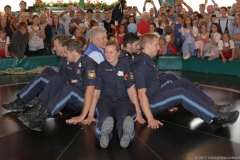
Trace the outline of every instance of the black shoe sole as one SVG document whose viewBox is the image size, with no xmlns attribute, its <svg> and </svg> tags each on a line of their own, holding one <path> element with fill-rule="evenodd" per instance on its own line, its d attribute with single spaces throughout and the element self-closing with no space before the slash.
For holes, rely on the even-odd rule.
<svg viewBox="0 0 240 160">
<path fill-rule="evenodd" d="M 3 107 L 4 109 L 9 111 L 12 112 L 21 112 L 25 110 L 25 108 L 19 109 L 7 109 Z"/>
<path fill-rule="evenodd" d="M 132 118 L 133 117 L 127 116 L 124 121 L 123 126 L 123 133 L 122 137 L 120 141 L 120 146 L 124 148 L 125 148 L 129 145 L 131 138 L 132 135 L 134 130 L 134 122 Z"/>
<path fill-rule="evenodd" d="M 229 123 L 225 123 L 220 126 L 224 128 L 226 127 L 232 124 L 233 124 L 238 120 L 239 112 L 238 112 L 237 116 L 233 122 Z"/>
<path fill-rule="evenodd" d="M 23 124 L 27 126 L 29 128 L 35 131 L 41 131 L 42 130 L 42 126 L 38 127 L 34 127 L 30 125 L 32 124 L 26 121 L 23 121 Z"/>
<path fill-rule="evenodd" d="M 100 142 L 100 146 L 103 148 L 107 148 L 109 143 L 109 134 L 112 132 L 114 124 L 114 121 L 112 117 L 107 117 L 104 121 L 101 128 L 101 133 Z"/>
</svg>

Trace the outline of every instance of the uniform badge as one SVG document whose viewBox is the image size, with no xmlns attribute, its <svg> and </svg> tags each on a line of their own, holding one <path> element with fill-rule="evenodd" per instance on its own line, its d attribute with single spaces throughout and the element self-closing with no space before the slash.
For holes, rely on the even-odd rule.
<svg viewBox="0 0 240 160">
<path fill-rule="evenodd" d="M 72 70 L 72 68 L 71 67 L 67 67 L 68 70 Z"/>
<path fill-rule="evenodd" d="M 124 76 L 124 75 L 123 71 L 118 71 L 117 75 L 120 76 Z"/>
<path fill-rule="evenodd" d="M 128 74 L 125 74 L 124 76 L 124 80 L 127 80 L 128 76 Z"/>
<path fill-rule="evenodd" d="M 74 79 L 73 79 L 72 78 L 71 83 L 77 83 L 79 81 Z"/>
<path fill-rule="evenodd" d="M 79 64 L 79 67 L 82 67 L 81 61 Z"/>
<path fill-rule="evenodd" d="M 80 69 L 77 69 L 76 73 L 79 74 L 80 74 Z"/>
<path fill-rule="evenodd" d="M 67 65 L 69 65 L 69 62 L 67 62 Z"/>
<path fill-rule="evenodd" d="M 132 72 L 130 72 L 130 78 L 133 82 L 134 80 L 134 76 Z"/>
<path fill-rule="evenodd" d="M 95 70 L 89 70 L 88 73 L 88 79 L 95 79 L 96 75 Z"/>
</svg>

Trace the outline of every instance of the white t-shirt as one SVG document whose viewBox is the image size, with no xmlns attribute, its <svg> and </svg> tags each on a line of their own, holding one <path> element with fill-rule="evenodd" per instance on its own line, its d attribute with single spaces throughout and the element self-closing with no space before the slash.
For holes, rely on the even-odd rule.
<svg viewBox="0 0 240 160">
<path fill-rule="evenodd" d="M 234 43 L 231 39 L 228 44 L 228 42 L 223 42 L 221 39 L 218 43 L 218 46 L 219 50 L 223 50 L 223 44 L 226 48 L 227 47 L 230 45 L 230 49 L 231 49 L 235 48 Z"/>
<path fill-rule="evenodd" d="M 7 36 L 5 40 L 2 40 L 0 37 L 0 42 L 5 42 L 5 46 L 6 45 L 10 44 L 10 38 Z"/>
<path fill-rule="evenodd" d="M 197 27 L 193 26 L 192 30 L 192 34 L 196 37 L 198 33 L 198 31 Z M 184 35 L 184 30 L 189 33 L 189 32 L 190 31 L 185 28 L 181 27 L 182 34 L 184 37 L 185 33 Z"/>
<path fill-rule="evenodd" d="M 221 34 L 217 32 L 213 35 L 213 37 L 214 41 L 219 42 L 221 38 Z"/>
<path fill-rule="evenodd" d="M 33 28 L 33 29 L 37 31 L 38 32 L 35 32 L 31 38 L 30 40 L 29 38 L 29 43 L 28 41 L 29 46 L 44 46 L 43 40 L 41 36 L 41 31 L 40 31 L 38 26 L 34 26 L 36 28 Z M 32 29 L 32 26 L 28 26 L 28 32 L 30 33 L 34 31 Z"/>
</svg>

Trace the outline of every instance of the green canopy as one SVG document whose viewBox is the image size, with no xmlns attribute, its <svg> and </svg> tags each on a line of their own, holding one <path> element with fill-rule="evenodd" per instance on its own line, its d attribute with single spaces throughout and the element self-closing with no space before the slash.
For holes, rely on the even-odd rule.
<svg viewBox="0 0 240 160">
<path fill-rule="evenodd" d="M 84 0 L 79 0 L 79 4 L 82 9 L 85 9 L 85 5 Z"/>
</svg>

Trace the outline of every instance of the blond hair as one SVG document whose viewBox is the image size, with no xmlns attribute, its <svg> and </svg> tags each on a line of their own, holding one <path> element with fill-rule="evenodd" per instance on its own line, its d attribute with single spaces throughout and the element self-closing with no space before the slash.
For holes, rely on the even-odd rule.
<svg viewBox="0 0 240 160">
<path fill-rule="evenodd" d="M 154 38 L 158 39 L 158 38 L 155 34 L 151 34 L 147 33 L 148 34 L 145 34 L 140 37 L 139 44 L 141 49 L 144 49 L 146 44 L 146 43 L 150 43 L 151 45 L 154 41 Z"/>
</svg>

